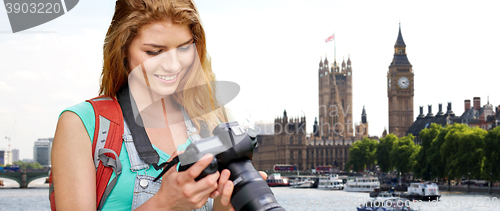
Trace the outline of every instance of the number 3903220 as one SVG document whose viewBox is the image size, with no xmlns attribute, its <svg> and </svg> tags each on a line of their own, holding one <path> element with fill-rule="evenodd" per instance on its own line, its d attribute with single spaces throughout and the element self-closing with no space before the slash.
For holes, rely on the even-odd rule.
<svg viewBox="0 0 500 211">
<path fill-rule="evenodd" d="M 7 13 L 39 13 L 37 14 L 44 13 L 60 13 L 62 10 L 61 5 L 58 3 L 7 3 L 5 5 Z"/>
</svg>

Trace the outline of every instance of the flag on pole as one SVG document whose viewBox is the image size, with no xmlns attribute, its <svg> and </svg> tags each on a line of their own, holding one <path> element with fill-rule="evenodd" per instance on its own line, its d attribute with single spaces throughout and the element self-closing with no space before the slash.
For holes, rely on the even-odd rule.
<svg viewBox="0 0 500 211">
<path fill-rule="evenodd" d="M 334 34 L 333 34 L 326 39 L 325 38 L 325 42 L 328 42 L 334 40 Z"/>
</svg>

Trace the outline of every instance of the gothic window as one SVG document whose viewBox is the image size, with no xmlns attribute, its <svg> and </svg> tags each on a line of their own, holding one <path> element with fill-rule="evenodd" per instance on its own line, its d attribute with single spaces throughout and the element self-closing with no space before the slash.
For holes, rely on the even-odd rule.
<svg viewBox="0 0 500 211">
<path fill-rule="evenodd" d="M 302 151 L 298 151 L 298 158 L 301 159 L 302 159 Z"/>
<path fill-rule="evenodd" d="M 290 145 L 293 145 L 293 136 L 291 136 L 290 139 Z"/>
<path fill-rule="evenodd" d="M 290 150 L 290 159 L 294 159 L 293 150 Z"/>
</svg>

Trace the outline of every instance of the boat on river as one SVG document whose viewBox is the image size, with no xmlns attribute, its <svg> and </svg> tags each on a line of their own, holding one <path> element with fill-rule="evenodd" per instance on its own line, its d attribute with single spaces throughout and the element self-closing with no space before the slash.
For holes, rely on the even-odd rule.
<svg viewBox="0 0 500 211">
<path fill-rule="evenodd" d="M 290 181 L 289 181 L 291 189 L 292 188 L 316 188 L 318 184 L 317 182 L 317 178 L 310 176 L 294 176 L 294 178 L 290 177 Z"/>
<path fill-rule="evenodd" d="M 348 180 L 344 186 L 344 190 L 346 191 L 355 192 L 369 192 L 373 191 L 378 188 L 379 190 L 380 188 L 380 183 L 377 177 L 355 177 L 348 179 Z"/>
<path fill-rule="evenodd" d="M 283 177 L 279 174 L 272 174 L 267 177 L 266 182 L 267 183 L 269 187 L 274 187 L 289 186 L 289 182 L 288 178 L 284 177 Z"/>
<path fill-rule="evenodd" d="M 419 183 L 411 183 L 407 190 L 407 194 L 406 197 L 407 198 L 411 200 L 420 200 L 425 201 L 434 200 L 438 200 L 441 196 L 439 193 L 439 188 L 436 183 L 426 182 L 423 182 Z"/>
<path fill-rule="evenodd" d="M 318 189 L 335 190 L 342 190 L 344 189 L 344 185 L 342 180 L 341 180 L 337 174 L 332 174 L 334 175 L 321 176 L 319 179 Z"/>
</svg>

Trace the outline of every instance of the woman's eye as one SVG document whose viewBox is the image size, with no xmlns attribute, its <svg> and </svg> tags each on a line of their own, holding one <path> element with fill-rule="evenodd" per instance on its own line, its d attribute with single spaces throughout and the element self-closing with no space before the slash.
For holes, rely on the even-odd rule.
<svg viewBox="0 0 500 211">
<path fill-rule="evenodd" d="M 149 55 L 157 55 L 163 52 L 164 51 L 160 50 L 158 51 L 147 51 L 145 52 Z"/>
<path fill-rule="evenodd" d="M 186 46 L 178 47 L 178 50 L 182 51 L 186 51 L 189 50 L 191 45 L 184 45 Z"/>
</svg>

